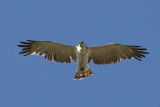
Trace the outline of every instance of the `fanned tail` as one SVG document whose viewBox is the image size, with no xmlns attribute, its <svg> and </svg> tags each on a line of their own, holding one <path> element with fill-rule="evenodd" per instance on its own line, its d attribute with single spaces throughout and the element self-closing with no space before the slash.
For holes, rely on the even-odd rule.
<svg viewBox="0 0 160 107">
<path fill-rule="evenodd" d="M 85 78 L 93 74 L 88 65 L 87 66 L 87 67 L 83 68 L 85 69 L 81 69 L 80 67 L 77 67 L 77 71 L 75 76 L 74 79 L 76 80 L 80 80 Z"/>
</svg>

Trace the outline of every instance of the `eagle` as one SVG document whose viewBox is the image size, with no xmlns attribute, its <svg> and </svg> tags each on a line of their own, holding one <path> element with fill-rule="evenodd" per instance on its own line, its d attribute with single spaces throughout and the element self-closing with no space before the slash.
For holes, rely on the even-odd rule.
<svg viewBox="0 0 160 107">
<path fill-rule="evenodd" d="M 54 61 L 62 63 L 71 63 L 73 59 L 77 64 L 77 70 L 74 79 L 78 80 L 83 79 L 93 74 L 88 64 L 89 64 L 92 60 L 94 64 L 102 65 L 111 64 L 117 63 L 125 59 L 130 59 L 132 58 L 141 61 L 141 58 L 145 57 L 145 54 L 150 54 L 147 52 L 145 52 L 146 48 L 141 48 L 141 46 L 127 45 L 112 43 L 100 46 L 94 47 L 87 47 L 87 45 L 82 41 L 81 40 L 78 44 L 78 46 L 72 46 L 54 42 L 50 41 L 42 41 L 26 40 L 26 42 L 19 42 L 22 44 L 17 46 L 22 47 L 22 52 L 18 53 L 20 54 L 24 54 L 24 56 L 32 55 L 36 54 L 41 56 L 45 55 L 45 59 L 49 61 Z"/>
</svg>

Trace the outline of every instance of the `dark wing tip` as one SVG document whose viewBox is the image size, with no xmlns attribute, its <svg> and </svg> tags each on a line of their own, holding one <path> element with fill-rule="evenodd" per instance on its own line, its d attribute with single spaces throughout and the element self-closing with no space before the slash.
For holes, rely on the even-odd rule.
<svg viewBox="0 0 160 107">
<path fill-rule="evenodd" d="M 21 42 L 19 43 L 26 44 L 31 44 L 31 42 Z"/>
<path fill-rule="evenodd" d="M 138 50 L 148 50 L 145 48 L 135 48 Z"/>
<path fill-rule="evenodd" d="M 141 46 L 130 46 L 133 50 L 134 51 L 134 55 L 133 58 L 135 58 L 137 60 L 142 61 L 141 58 L 145 57 L 145 54 L 149 54 L 149 52 L 146 52 L 144 51 L 148 49 L 144 48 L 141 48 Z"/>
<path fill-rule="evenodd" d="M 37 42 L 34 40 L 27 40 L 25 41 L 32 42 Z"/>
<path fill-rule="evenodd" d="M 29 45 L 18 45 L 16 46 L 23 47 L 29 47 Z"/>
<path fill-rule="evenodd" d="M 33 42 L 32 40 L 27 40 L 28 42 L 22 42 L 22 41 L 20 41 L 21 45 L 16 45 L 20 47 L 22 47 L 22 51 L 21 52 L 19 52 L 19 54 L 25 54 L 24 56 L 30 55 L 30 48 L 31 48 Z M 25 53 L 26 53 L 26 54 Z"/>
<path fill-rule="evenodd" d="M 132 45 L 128 45 L 128 46 L 136 48 L 137 47 L 142 47 L 140 46 Z"/>
</svg>

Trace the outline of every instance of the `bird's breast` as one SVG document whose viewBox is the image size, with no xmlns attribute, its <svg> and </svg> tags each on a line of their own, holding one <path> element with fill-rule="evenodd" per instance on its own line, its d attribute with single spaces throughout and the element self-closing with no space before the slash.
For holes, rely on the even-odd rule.
<svg viewBox="0 0 160 107">
<path fill-rule="evenodd" d="M 78 46 L 77 47 L 77 64 L 80 65 L 86 65 L 88 62 L 88 50 L 86 48 L 82 48 Z"/>
</svg>

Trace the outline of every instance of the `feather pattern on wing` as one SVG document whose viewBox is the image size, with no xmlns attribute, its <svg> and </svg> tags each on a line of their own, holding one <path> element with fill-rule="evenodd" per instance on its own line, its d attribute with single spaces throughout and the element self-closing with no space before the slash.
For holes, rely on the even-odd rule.
<svg viewBox="0 0 160 107">
<path fill-rule="evenodd" d="M 148 52 L 144 52 L 144 50 L 148 50 L 146 48 L 142 48 L 139 46 L 124 45 L 120 44 L 109 44 L 105 45 L 96 47 L 88 47 L 88 49 L 89 63 L 91 60 L 96 64 L 108 64 L 117 63 L 124 59 L 129 59 L 133 58 L 137 60 L 141 61 L 141 58 L 146 56 L 143 54 L 148 54 Z"/>
<path fill-rule="evenodd" d="M 23 56 L 33 55 L 31 54 L 36 54 L 41 56 L 45 55 L 45 59 L 50 60 L 48 61 L 52 61 L 55 60 L 53 61 L 64 63 L 64 62 L 69 63 L 73 62 L 71 61 L 73 60 L 71 59 L 76 60 L 76 48 L 75 46 L 71 46 L 58 43 L 49 41 L 40 41 L 26 40 L 29 42 L 19 42 L 23 44 L 17 46 L 22 47 L 22 52 L 18 53 L 21 54 L 26 54 Z"/>
</svg>

